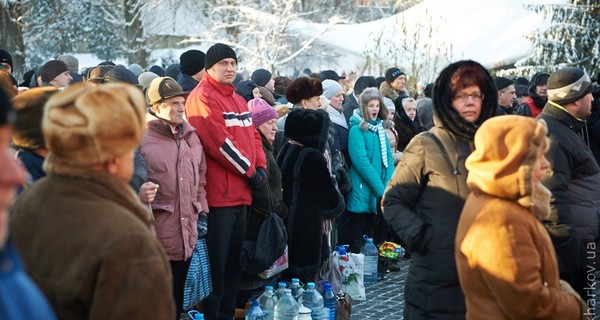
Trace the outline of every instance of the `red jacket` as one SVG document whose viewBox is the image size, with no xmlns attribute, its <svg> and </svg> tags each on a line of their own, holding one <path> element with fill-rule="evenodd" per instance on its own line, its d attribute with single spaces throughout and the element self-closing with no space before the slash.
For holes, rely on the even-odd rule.
<svg viewBox="0 0 600 320">
<path fill-rule="evenodd" d="M 262 147 L 260 135 L 253 125 L 250 113 L 245 100 L 235 92 L 235 87 L 219 83 L 206 74 L 200 83 L 193 90 L 186 101 L 186 116 L 190 124 L 195 128 L 206 153 L 207 166 L 206 181 L 207 200 L 210 207 L 226 207 L 242 205 L 251 205 L 252 201 L 251 190 L 247 181 L 254 173 L 257 167 L 266 168 L 266 159 Z"/>
</svg>

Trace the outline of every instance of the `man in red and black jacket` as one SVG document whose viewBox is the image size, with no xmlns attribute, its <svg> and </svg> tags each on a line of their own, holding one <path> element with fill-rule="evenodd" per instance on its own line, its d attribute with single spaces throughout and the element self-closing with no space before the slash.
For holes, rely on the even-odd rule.
<svg viewBox="0 0 600 320">
<path fill-rule="evenodd" d="M 207 201 L 209 206 L 207 243 L 212 274 L 213 292 L 205 301 L 205 314 L 209 320 L 233 319 L 235 308 L 235 299 L 238 290 L 242 272 L 240 261 L 241 244 L 245 236 L 247 211 L 252 201 L 252 190 L 263 189 L 267 185 L 266 166 L 266 158 L 262 148 L 260 135 L 253 125 L 251 116 L 245 100 L 235 92 L 235 88 L 232 84 L 236 76 L 237 64 L 237 56 L 233 49 L 225 44 L 217 43 L 207 50 L 205 64 L 206 74 L 199 84 L 190 94 L 186 102 L 186 114 L 190 124 L 195 128 L 205 150 L 207 163 L 206 180 Z"/>
</svg>

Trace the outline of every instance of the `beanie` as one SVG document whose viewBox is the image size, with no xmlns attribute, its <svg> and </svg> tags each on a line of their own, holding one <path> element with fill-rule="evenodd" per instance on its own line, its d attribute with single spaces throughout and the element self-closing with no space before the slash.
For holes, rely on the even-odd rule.
<svg viewBox="0 0 600 320">
<path fill-rule="evenodd" d="M 333 96 L 338 93 L 343 92 L 343 90 L 340 84 L 336 81 L 329 79 L 327 79 L 322 82 L 323 91 L 323 95 L 328 99 L 329 99 Z"/>
<path fill-rule="evenodd" d="M 154 73 L 149 71 L 147 71 L 142 73 L 138 76 L 138 81 L 143 90 L 150 86 L 151 82 L 159 76 Z"/>
<path fill-rule="evenodd" d="M 60 91 L 52 86 L 45 86 L 30 89 L 23 92 L 14 97 L 12 101 L 17 114 L 17 120 L 12 138 L 12 141 L 15 146 L 20 148 L 35 149 L 45 146 L 41 125 L 43 116 L 44 106 L 51 96 Z"/>
<path fill-rule="evenodd" d="M 547 84 L 548 99 L 558 104 L 564 105 L 578 100 L 582 98 L 590 92 L 592 88 L 590 76 L 581 69 L 573 67 L 567 67 L 554 72 L 549 78 Z"/>
<path fill-rule="evenodd" d="M 48 83 L 55 79 L 56 77 L 64 72 L 68 71 L 67 65 L 63 62 L 59 60 L 50 60 L 43 65 L 41 71 L 41 77 L 43 82 Z"/>
<path fill-rule="evenodd" d="M 211 46 L 208 50 L 206 54 L 205 61 L 205 68 L 208 69 L 218 62 L 226 58 L 230 58 L 234 59 L 237 64 L 237 57 L 235 51 L 229 46 L 225 44 L 219 43 L 214 44 L 216 45 Z"/>
<path fill-rule="evenodd" d="M 137 77 L 143 72 L 144 72 L 144 70 L 139 64 L 135 63 L 128 65 L 128 69 Z"/>
<path fill-rule="evenodd" d="M 546 85 L 550 76 L 548 73 L 540 72 L 538 73 L 536 73 L 532 78 L 530 86 L 539 86 Z"/>
<path fill-rule="evenodd" d="M 165 70 L 165 76 L 170 77 L 174 79 L 176 79 L 180 76 L 179 75 L 181 72 L 179 63 L 173 63 L 175 64 L 170 64 Z"/>
<path fill-rule="evenodd" d="M 385 74 L 385 81 L 391 84 L 395 79 L 402 75 L 405 75 L 403 71 L 398 68 L 394 67 L 387 69 L 387 70 Z"/>
<path fill-rule="evenodd" d="M 494 83 L 497 91 L 498 90 L 499 91 L 504 89 L 515 83 L 511 80 L 507 78 L 503 77 L 497 77 L 494 79 Z"/>
<path fill-rule="evenodd" d="M 159 77 L 164 77 L 165 73 L 165 71 L 162 67 L 157 65 L 154 65 L 149 68 L 149 71 L 156 73 Z"/>
<path fill-rule="evenodd" d="M 266 86 L 271 79 L 272 75 L 268 70 L 264 69 L 258 69 L 253 72 L 251 76 L 251 80 L 256 84 L 263 87 Z"/>
<path fill-rule="evenodd" d="M 78 73 L 79 71 L 79 62 L 77 58 L 72 55 L 62 55 L 58 57 L 58 60 L 62 61 L 66 64 L 69 71 L 72 72 Z"/>
<path fill-rule="evenodd" d="M 11 55 L 10 54 L 10 53 L 3 49 L 0 49 L 0 63 L 5 63 L 7 64 L 12 68 L 10 69 L 14 69 L 13 64 L 13 60 Z"/>
<path fill-rule="evenodd" d="M 361 76 L 355 82 L 353 91 L 356 96 L 359 96 L 366 88 L 373 87 L 378 87 L 375 78 L 372 76 Z"/>
<path fill-rule="evenodd" d="M 266 122 L 272 119 L 278 119 L 278 115 L 274 108 L 270 106 L 267 102 L 260 98 L 249 100 L 248 104 L 254 126 L 257 127 Z"/>
<path fill-rule="evenodd" d="M 516 88 L 515 87 L 517 97 L 521 97 L 530 95 L 529 94 L 528 91 L 528 87 L 525 85 L 517 85 Z"/>
<path fill-rule="evenodd" d="M 146 91 L 147 99 L 148 103 L 151 105 L 161 102 L 169 98 L 180 96 L 185 96 L 187 93 L 183 91 L 182 87 L 172 78 L 168 77 L 159 77 L 154 79 L 153 79 Z"/>
<path fill-rule="evenodd" d="M 180 59 L 180 65 L 181 73 L 192 76 L 202 70 L 205 66 L 205 61 L 206 57 L 205 53 L 199 50 L 189 50 L 181 54 Z"/>
<path fill-rule="evenodd" d="M 102 83 L 115 82 L 122 82 L 131 84 L 138 85 L 138 81 L 136 75 L 128 69 L 122 66 L 117 66 L 106 72 Z"/>
<path fill-rule="evenodd" d="M 86 166 L 103 163 L 131 152 L 137 148 L 145 131 L 145 100 L 140 90 L 134 86 L 124 83 L 108 83 L 100 86 L 96 86 L 86 83 L 78 83 L 52 96 L 46 104 L 42 122 L 42 129 L 49 153 L 44 165 L 48 172 L 57 164 L 73 166 Z"/>
</svg>

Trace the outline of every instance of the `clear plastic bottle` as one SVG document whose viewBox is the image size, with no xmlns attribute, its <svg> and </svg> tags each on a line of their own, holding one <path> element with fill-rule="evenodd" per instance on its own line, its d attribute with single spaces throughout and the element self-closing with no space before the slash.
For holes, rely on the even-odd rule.
<svg viewBox="0 0 600 320">
<path fill-rule="evenodd" d="M 365 255 L 364 261 L 363 278 L 365 286 L 376 284 L 378 275 L 377 271 L 378 259 L 378 251 L 377 247 L 373 243 L 373 238 L 368 238 L 365 234 L 363 237 L 365 243 L 361 249 L 361 253 Z"/>
<path fill-rule="evenodd" d="M 290 288 L 292 292 L 292 296 L 297 300 L 304 290 L 302 288 L 300 284 L 300 280 L 297 278 L 292 278 L 291 280 L 291 284 Z"/>
<path fill-rule="evenodd" d="M 324 307 L 329 309 L 329 320 L 335 320 L 336 309 L 336 305 L 337 301 L 335 294 L 331 285 L 329 282 L 326 282 L 324 286 L 324 293 L 323 297 L 324 301 Z"/>
<path fill-rule="evenodd" d="M 315 283 L 311 282 L 307 282 L 307 288 L 304 292 L 300 298 L 298 302 L 304 306 L 311 309 L 311 315 L 313 319 L 322 319 L 323 315 L 324 300 L 320 293 L 315 289 Z"/>
<path fill-rule="evenodd" d="M 275 292 L 275 296 L 276 300 L 278 300 L 282 297 L 284 296 L 284 290 L 286 289 L 287 285 L 285 282 L 280 282 L 279 281 L 277 290 Z"/>
<path fill-rule="evenodd" d="M 284 289 L 284 296 L 280 298 L 275 306 L 274 319 L 277 320 L 297 320 L 299 312 L 299 305 L 297 301 L 292 297 L 290 289 Z"/>
<path fill-rule="evenodd" d="M 253 300 L 250 308 L 247 312 L 245 318 L 245 320 L 264 320 L 264 315 L 262 309 L 260 308 L 258 300 Z"/>
<path fill-rule="evenodd" d="M 265 316 L 265 320 L 272 320 L 274 317 L 274 308 L 277 301 L 274 295 L 273 286 L 265 286 L 265 290 L 263 294 L 261 294 L 258 298 L 259 305 Z"/>
</svg>

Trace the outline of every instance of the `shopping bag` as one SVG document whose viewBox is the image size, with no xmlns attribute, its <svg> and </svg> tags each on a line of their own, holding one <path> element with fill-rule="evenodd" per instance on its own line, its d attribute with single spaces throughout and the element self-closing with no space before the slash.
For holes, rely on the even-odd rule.
<svg viewBox="0 0 600 320">
<path fill-rule="evenodd" d="M 184 290 L 183 306 L 184 310 L 190 310 L 209 295 L 212 291 L 212 283 L 210 267 L 207 248 L 206 244 L 206 240 L 203 238 L 198 240 L 196 246 L 190 259 L 191 259 L 189 269 L 185 283 Z"/>
<path fill-rule="evenodd" d="M 258 274 L 262 279 L 267 279 L 273 277 L 273 276 L 278 274 L 285 270 L 289 267 L 288 256 L 288 247 L 286 244 L 283 254 L 267 269 L 263 271 Z"/>
<path fill-rule="evenodd" d="M 351 253 L 341 254 L 337 252 L 334 252 L 334 261 L 341 273 L 341 290 L 350 295 L 353 300 L 364 301 L 366 298 L 365 288 L 363 279 L 364 261 L 364 254 L 359 254 Z"/>
</svg>

